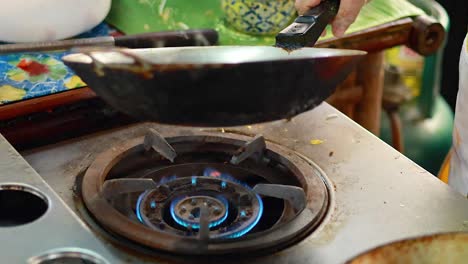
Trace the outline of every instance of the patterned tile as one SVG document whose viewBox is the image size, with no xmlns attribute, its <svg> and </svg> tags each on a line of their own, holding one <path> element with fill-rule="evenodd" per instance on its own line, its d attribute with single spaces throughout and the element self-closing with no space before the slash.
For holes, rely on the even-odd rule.
<svg viewBox="0 0 468 264">
<path fill-rule="evenodd" d="M 296 13 L 294 5 L 294 0 L 223 0 L 222 3 L 226 23 L 231 27 L 241 32 L 250 34 L 261 35 L 274 35 L 284 28 L 289 24 Z"/>
<path fill-rule="evenodd" d="M 87 85 L 70 69 L 60 60 L 68 52 L 49 52 L 47 53 L 32 53 L 10 54 L 0 55 L 0 105 L 17 101 L 48 95 L 70 89 L 79 88 Z M 76 38 L 92 37 L 109 35 L 112 31 L 107 24 L 103 23 L 90 31 L 79 36 Z"/>
</svg>

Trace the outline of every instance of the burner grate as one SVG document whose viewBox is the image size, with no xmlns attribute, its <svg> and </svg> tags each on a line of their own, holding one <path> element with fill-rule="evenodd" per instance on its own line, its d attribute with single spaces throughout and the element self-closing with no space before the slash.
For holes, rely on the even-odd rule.
<svg viewBox="0 0 468 264">
<path fill-rule="evenodd" d="M 311 231 L 319 223 L 327 209 L 328 191 L 318 170 L 293 152 L 271 144 L 267 145 L 262 135 L 249 140 L 238 138 L 243 136 L 224 136 L 201 135 L 164 138 L 154 130 L 150 130 L 144 138 L 134 140 L 101 154 L 86 173 L 82 185 L 82 196 L 87 207 L 97 220 L 112 231 L 147 246 L 176 253 L 193 254 L 218 254 L 265 249 L 288 244 Z"/>
</svg>

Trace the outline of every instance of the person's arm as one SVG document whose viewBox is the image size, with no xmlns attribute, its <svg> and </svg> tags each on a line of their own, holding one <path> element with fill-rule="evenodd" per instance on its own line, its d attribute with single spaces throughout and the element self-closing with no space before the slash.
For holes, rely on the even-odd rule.
<svg viewBox="0 0 468 264">
<path fill-rule="evenodd" d="M 332 23 L 333 34 L 338 37 L 342 36 L 348 28 L 356 19 L 362 7 L 369 1 L 367 0 L 341 0 L 340 7 L 338 13 L 336 17 Z M 321 0 L 296 0 L 296 8 L 299 14 L 302 14 L 306 12 L 310 9 L 320 4 Z"/>
</svg>

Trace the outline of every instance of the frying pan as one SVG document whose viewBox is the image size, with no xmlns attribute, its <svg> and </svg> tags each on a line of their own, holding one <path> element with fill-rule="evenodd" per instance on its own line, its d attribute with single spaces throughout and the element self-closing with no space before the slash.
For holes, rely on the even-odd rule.
<svg viewBox="0 0 468 264">
<path fill-rule="evenodd" d="M 392 264 L 396 263 L 413 264 L 437 264 L 441 263 L 464 264 L 468 262 L 468 233 L 464 232 L 445 233 L 421 237 L 394 242 L 371 250 L 360 255 L 347 262 L 347 264 Z"/>
<path fill-rule="evenodd" d="M 304 15 L 297 18 L 295 22 L 277 35 L 276 47 L 244 46 L 226 46 L 136 49 L 132 50 L 112 49 L 82 50 L 63 58 L 64 62 L 76 72 L 102 99 L 115 108 L 138 119 L 169 124 L 207 126 L 226 126 L 258 123 L 293 117 L 318 105 L 326 99 L 366 53 L 361 51 L 328 49 L 302 48 L 316 42 L 325 27 L 335 16 L 339 7 L 339 0 L 327 0 Z"/>
</svg>

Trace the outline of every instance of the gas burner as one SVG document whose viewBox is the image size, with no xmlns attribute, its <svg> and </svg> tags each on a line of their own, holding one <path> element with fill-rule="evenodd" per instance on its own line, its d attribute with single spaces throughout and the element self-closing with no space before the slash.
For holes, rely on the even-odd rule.
<svg viewBox="0 0 468 264">
<path fill-rule="evenodd" d="M 140 221 L 151 228 L 180 235 L 191 236 L 199 236 L 198 232 L 206 231 L 209 233 L 201 235 L 212 239 L 221 238 L 237 238 L 247 233 L 256 226 L 263 213 L 263 201 L 249 186 L 226 179 L 209 176 L 196 177 L 194 176 L 177 179 L 158 186 L 155 190 L 145 192 L 139 197 L 136 208 L 138 217 Z"/>
<path fill-rule="evenodd" d="M 87 171 L 82 181 L 82 197 L 87 208 L 103 227 L 130 240 L 155 249 L 181 254 L 200 254 L 205 255 L 274 250 L 294 243 L 306 236 L 316 228 L 325 214 L 328 206 L 328 190 L 320 169 L 293 152 L 275 144 L 267 144 L 261 135 L 251 139 L 237 135 L 215 135 L 181 136 L 164 138 L 152 129 L 145 137 L 133 140 L 99 155 Z"/>
</svg>

